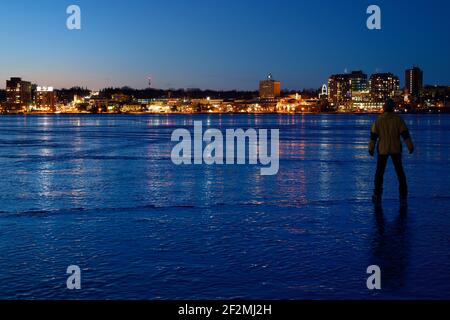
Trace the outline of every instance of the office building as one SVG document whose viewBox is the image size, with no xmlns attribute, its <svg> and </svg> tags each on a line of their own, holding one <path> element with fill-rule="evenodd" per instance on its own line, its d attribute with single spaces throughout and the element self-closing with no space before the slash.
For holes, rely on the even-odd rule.
<svg viewBox="0 0 450 320">
<path fill-rule="evenodd" d="M 352 73 L 348 75 L 350 83 L 351 91 L 352 92 L 362 92 L 367 90 L 367 74 L 366 74 L 361 71 L 353 71 Z"/>
<path fill-rule="evenodd" d="M 31 86 L 31 82 L 24 81 L 23 82 L 21 78 L 15 77 L 6 81 L 6 111 L 13 113 L 26 111 L 32 102 Z"/>
<path fill-rule="evenodd" d="M 39 111 L 54 112 L 56 109 L 56 96 L 53 87 L 40 87 L 39 85 L 36 89 L 35 99 L 36 107 Z"/>
<path fill-rule="evenodd" d="M 273 79 L 271 74 L 269 74 L 267 80 L 260 81 L 260 98 L 263 99 L 274 99 L 280 97 L 281 93 L 281 84 L 280 82 Z"/>
<path fill-rule="evenodd" d="M 414 99 L 420 98 L 420 94 L 423 87 L 423 72 L 420 68 L 416 67 L 414 67 L 414 68 L 406 70 L 405 75 L 406 92 Z"/>
<path fill-rule="evenodd" d="M 350 86 L 352 105 L 354 107 L 358 104 L 364 103 L 370 101 L 368 86 L 368 78 L 367 74 L 366 74 L 361 71 L 353 71 L 349 76 Z"/>
<path fill-rule="evenodd" d="M 369 82 L 371 101 L 376 102 L 384 102 L 389 98 L 393 98 L 400 94 L 400 81 L 398 77 L 391 73 L 376 73 L 371 76 Z"/>
<path fill-rule="evenodd" d="M 349 74 L 335 74 L 330 77 L 328 83 L 328 97 L 329 101 L 333 106 L 337 107 L 346 106 L 351 100 L 351 85 L 350 78 Z"/>
</svg>

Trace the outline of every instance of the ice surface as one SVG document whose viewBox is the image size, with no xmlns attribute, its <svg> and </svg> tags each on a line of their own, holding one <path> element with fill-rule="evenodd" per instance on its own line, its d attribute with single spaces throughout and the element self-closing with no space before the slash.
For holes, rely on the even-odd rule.
<svg viewBox="0 0 450 320">
<path fill-rule="evenodd" d="M 331 299 L 450 298 L 450 197 L 448 193 L 450 142 L 450 115 L 404 115 L 416 144 L 416 154 L 404 158 L 411 193 L 408 209 L 401 210 L 398 203 L 397 184 L 392 164 L 388 165 L 385 182 L 385 198 L 382 210 L 376 210 L 370 203 L 375 162 L 367 153 L 368 132 L 375 116 L 335 115 L 280 116 L 274 115 L 122 116 L 3 116 L 0 121 L 0 298 L 99 299 L 212 299 L 221 298 L 288 299 Z M 172 130 L 179 128 L 189 128 L 196 119 L 213 128 L 280 128 L 281 171 L 275 176 L 261 176 L 258 166 L 174 166 L 170 159 Z M 382 269 L 383 290 L 373 293 L 366 288 L 367 266 L 377 263 Z M 73 292 L 66 289 L 66 267 L 74 264 L 82 268 L 82 291 Z"/>
</svg>

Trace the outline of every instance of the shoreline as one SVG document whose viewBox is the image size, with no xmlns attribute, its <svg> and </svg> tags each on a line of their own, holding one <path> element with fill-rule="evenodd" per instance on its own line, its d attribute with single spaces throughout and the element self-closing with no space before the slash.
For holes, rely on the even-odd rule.
<svg viewBox="0 0 450 320">
<path fill-rule="evenodd" d="M 269 115 L 290 116 L 326 115 L 352 115 L 356 116 L 373 115 L 378 115 L 382 112 L 327 112 L 315 113 L 311 112 L 297 113 L 273 113 L 268 112 L 254 113 L 225 112 L 221 113 L 210 113 L 206 112 L 202 113 L 158 113 L 136 112 L 130 112 L 128 113 L 0 113 L 0 117 L 23 116 L 23 117 L 30 116 L 121 116 L 125 115 L 144 116 L 184 116 L 207 115 L 217 116 L 230 115 L 258 115 L 265 116 Z M 450 110 L 419 110 L 421 111 L 409 112 L 398 112 L 398 114 L 423 115 L 433 115 L 450 114 Z"/>
</svg>

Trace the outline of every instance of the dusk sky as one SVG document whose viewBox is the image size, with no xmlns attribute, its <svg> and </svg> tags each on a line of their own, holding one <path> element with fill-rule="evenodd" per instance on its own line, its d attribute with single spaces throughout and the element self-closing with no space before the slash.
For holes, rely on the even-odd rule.
<svg viewBox="0 0 450 320">
<path fill-rule="evenodd" d="M 159 88 L 257 89 L 258 82 L 270 72 L 282 83 L 282 87 L 291 89 L 316 88 L 327 82 L 329 74 L 361 69 L 370 74 L 376 72 L 392 72 L 400 76 L 403 86 L 405 69 L 417 65 L 423 69 L 426 84 L 450 84 L 450 2 L 446 0 L 347 1 L 325 0 L 317 1 L 289 0 L 132 0 L 124 1 L 102 0 L 63 1 L 59 0 L 24 1 L 3 1 L 0 16 L 0 39 L 2 44 L 0 52 L 0 87 L 4 88 L 6 79 L 12 76 L 20 76 L 37 84 L 57 87 L 86 86 L 92 89 L 114 86 L 146 87 L 149 75 L 153 78 L 153 86 Z M 376 31 L 366 29 L 366 8 L 372 4 L 380 5 L 382 12 L 382 30 Z M 70 31 L 66 27 L 66 8 L 72 4 L 80 5 L 82 12 L 82 29 Z"/>
</svg>

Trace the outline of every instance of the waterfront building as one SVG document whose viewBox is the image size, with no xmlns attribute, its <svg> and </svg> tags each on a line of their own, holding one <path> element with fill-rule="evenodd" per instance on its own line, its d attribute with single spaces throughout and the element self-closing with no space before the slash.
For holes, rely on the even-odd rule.
<svg viewBox="0 0 450 320">
<path fill-rule="evenodd" d="M 445 107 L 449 107 L 450 101 L 450 86 L 444 86 L 435 85 L 431 86 L 424 86 L 421 97 L 425 105 L 429 105 L 428 106 L 440 108 Z"/>
<path fill-rule="evenodd" d="M 18 77 L 14 77 L 6 81 L 6 102 L 5 107 L 6 111 L 12 113 L 23 112 L 27 110 L 32 102 L 32 97 L 31 88 L 32 90 L 31 82 L 24 81 Z"/>
<path fill-rule="evenodd" d="M 89 106 L 87 110 L 88 111 L 92 113 L 103 113 L 107 112 L 110 108 L 110 106 L 115 106 L 114 102 L 109 99 L 98 96 L 91 96 L 89 100 Z"/>
<path fill-rule="evenodd" d="M 354 111 L 358 109 L 361 109 L 361 105 L 363 105 L 370 102 L 370 93 L 368 87 L 368 78 L 367 74 L 366 74 L 361 71 L 353 71 L 349 76 L 350 85 L 351 101 L 351 111 Z"/>
<path fill-rule="evenodd" d="M 122 93 L 115 93 L 117 94 L 112 94 L 112 101 L 120 103 L 124 103 L 129 102 L 132 100 L 130 96 L 127 95 Z"/>
<path fill-rule="evenodd" d="M 54 90 L 53 87 L 44 87 L 38 86 L 36 89 L 35 97 L 35 101 L 36 109 L 40 111 L 51 112 L 55 112 L 56 110 L 56 95 Z"/>
<path fill-rule="evenodd" d="M 393 98 L 400 95 L 400 81 L 398 77 L 391 73 L 376 73 L 371 76 L 369 82 L 370 94 L 372 102 L 384 102 L 389 98 Z"/>
<path fill-rule="evenodd" d="M 267 80 L 260 81 L 259 90 L 261 99 L 274 99 L 280 97 L 281 93 L 281 83 L 278 81 L 274 80 L 271 74 L 269 74 L 267 78 Z"/>
<path fill-rule="evenodd" d="M 331 105 L 337 108 L 347 108 L 351 100 L 351 87 L 350 78 L 349 74 L 336 74 L 331 76 L 330 77 L 328 83 L 328 99 Z"/>
<path fill-rule="evenodd" d="M 406 90 L 407 92 L 413 100 L 418 99 L 420 96 L 421 91 L 423 87 L 423 72 L 420 68 L 416 67 L 414 67 L 414 68 L 406 70 L 405 74 L 405 78 Z"/>
<path fill-rule="evenodd" d="M 128 103 L 126 104 L 125 104 L 120 108 L 121 112 L 126 113 L 140 113 L 144 111 L 145 110 L 145 106 L 141 104 L 137 103 Z"/>
<path fill-rule="evenodd" d="M 367 90 L 367 74 L 366 74 L 361 71 L 354 71 L 347 77 L 349 77 L 351 93 L 353 94 L 354 92 L 358 93 L 359 92 L 363 92 Z"/>
</svg>

